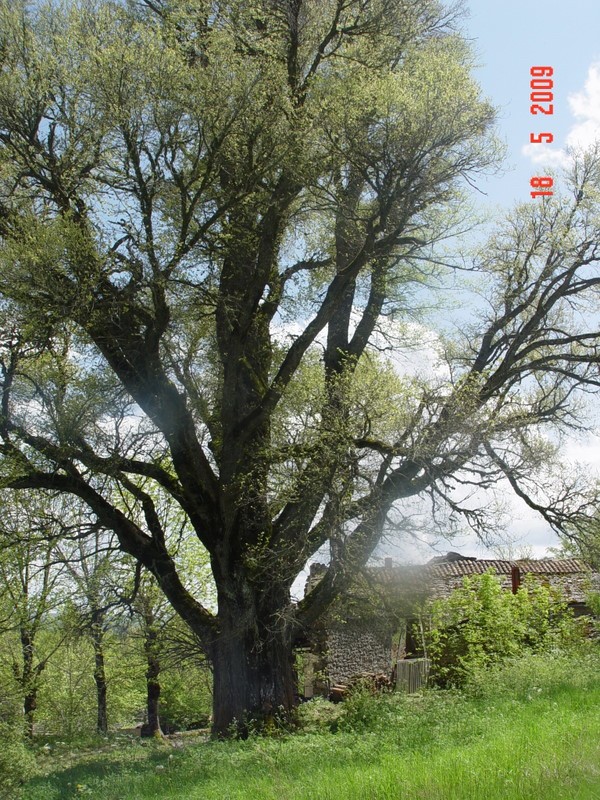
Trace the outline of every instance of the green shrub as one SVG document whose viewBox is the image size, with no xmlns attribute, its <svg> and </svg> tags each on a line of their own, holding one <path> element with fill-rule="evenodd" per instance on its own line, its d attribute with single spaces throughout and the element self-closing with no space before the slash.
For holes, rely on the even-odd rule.
<svg viewBox="0 0 600 800">
<path fill-rule="evenodd" d="M 375 728 L 380 714 L 381 698 L 375 697 L 369 686 L 359 683 L 350 690 L 344 700 L 342 713 L 338 720 L 336 728 L 340 730 L 347 730 L 361 733 Z"/>
<path fill-rule="evenodd" d="M 212 702 L 210 673 L 207 665 L 202 663 L 195 664 L 191 660 L 187 660 L 181 664 L 164 669 L 160 677 L 161 690 L 160 709 L 160 717 L 162 725 L 180 730 L 184 730 L 201 727 L 205 727 L 209 724 Z"/>
<path fill-rule="evenodd" d="M 528 651 L 536 652 L 552 646 L 569 646 L 582 640 L 581 626 L 573 618 L 560 592 L 527 579 L 515 595 L 503 589 L 491 570 L 486 574 L 465 578 L 461 587 L 454 591 L 448 599 L 435 601 L 431 604 L 429 619 L 425 634 L 431 665 L 431 679 L 440 686 L 464 686 L 476 672 Z"/>
<path fill-rule="evenodd" d="M 0 740 L 3 744 L 0 748 L 0 797 L 7 798 L 15 798 L 19 796 L 21 784 L 33 774 L 35 765 L 34 757 L 24 744 L 23 731 L 21 727 L 0 721 Z"/>
<path fill-rule="evenodd" d="M 586 600 L 586 604 L 592 613 L 596 617 L 600 617 L 600 592 L 592 591 L 587 594 Z"/>
<path fill-rule="evenodd" d="M 334 703 L 323 697 L 317 696 L 299 706 L 297 710 L 297 721 L 299 729 L 305 733 L 322 733 L 330 731 L 336 727 L 339 718 L 343 711 L 343 704 Z"/>
</svg>

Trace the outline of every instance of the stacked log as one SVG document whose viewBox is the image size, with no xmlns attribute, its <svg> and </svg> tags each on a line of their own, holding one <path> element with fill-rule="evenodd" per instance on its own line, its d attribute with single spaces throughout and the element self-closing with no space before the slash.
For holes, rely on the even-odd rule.
<svg viewBox="0 0 600 800">
<path fill-rule="evenodd" d="M 366 689 L 374 695 L 387 691 L 392 691 L 394 687 L 393 682 L 390 677 L 384 673 L 363 672 L 352 676 L 347 683 L 342 683 L 334 684 L 330 691 L 329 699 L 334 702 L 340 702 L 350 693 L 354 690 L 361 688 Z"/>
</svg>

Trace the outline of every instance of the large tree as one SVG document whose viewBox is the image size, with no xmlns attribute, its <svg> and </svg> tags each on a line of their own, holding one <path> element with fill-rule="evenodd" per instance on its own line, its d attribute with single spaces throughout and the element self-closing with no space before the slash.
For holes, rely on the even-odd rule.
<svg viewBox="0 0 600 800">
<path fill-rule="evenodd" d="M 598 282 L 594 274 L 597 226 L 593 198 L 530 205 L 492 242 L 482 261 L 497 300 L 464 345 L 446 348 L 451 367 L 432 384 L 396 377 L 371 344 L 386 319 L 408 320 L 410 286 L 432 275 L 431 243 L 446 236 L 461 202 L 460 186 L 494 162 L 493 113 L 470 76 L 470 54 L 456 27 L 456 15 L 434 0 L 158 0 L 32 4 L 1 1 L 0 92 L 0 290 L 3 302 L 1 445 L 3 486 L 68 492 L 87 503 L 102 526 L 115 532 L 122 548 L 150 571 L 175 609 L 203 642 L 214 666 L 214 726 L 221 734 L 255 714 L 270 715 L 294 706 L 292 644 L 343 589 L 351 571 L 368 559 L 397 504 L 427 491 L 457 505 L 446 483 L 452 474 L 467 482 L 508 473 L 515 489 L 557 522 L 557 505 L 537 503 L 519 480 L 530 475 L 531 435 L 540 422 L 567 420 L 567 401 L 575 387 L 595 382 L 596 340 L 571 308 Z M 161 492 L 174 500 L 210 556 L 219 608 L 214 614 L 190 593 L 155 506 Z M 290 587 L 307 560 L 329 541 L 333 558 L 325 578 L 299 605 L 290 603 Z M 589 162 L 576 189 L 597 179 L 595 162 Z"/>
</svg>

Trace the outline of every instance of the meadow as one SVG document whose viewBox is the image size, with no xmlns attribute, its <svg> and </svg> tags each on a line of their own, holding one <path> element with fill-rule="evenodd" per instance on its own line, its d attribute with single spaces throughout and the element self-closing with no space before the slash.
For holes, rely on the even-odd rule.
<svg viewBox="0 0 600 800">
<path fill-rule="evenodd" d="M 107 800 L 338 800 L 562 800 L 600 800 L 600 659 L 595 652 L 529 655 L 496 669 L 480 672 L 463 691 L 432 690 L 410 697 L 395 694 L 372 697 L 368 691 L 359 691 L 337 706 L 320 699 L 301 706 L 297 731 L 268 736 L 250 736 L 247 740 L 219 742 L 191 736 L 165 743 L 148 743 L 122 734 L 85 743 L 49 741 L 37 745 L 37 774 L 23 787 L 23 800 L 55 800 L 90 796 Z"/>
</svg>

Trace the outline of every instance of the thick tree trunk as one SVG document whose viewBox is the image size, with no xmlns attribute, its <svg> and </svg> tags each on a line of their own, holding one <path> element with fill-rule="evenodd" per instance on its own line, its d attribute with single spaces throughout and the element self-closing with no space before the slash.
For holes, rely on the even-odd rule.
<svg viewBox="0 0 600 800">
<path fill-rule="evenodd" d="M 220 598 L 219 615 L 219 632 L 214 644 L 212 656 L 214 678 L 213 693 L 213 731 L 217 736 L 246 735 L 255 726 L 259 728 L 290 719 L 297 700 L 291 630 L 285 619 L 285 607 L 281 605 L 268 611 L 257 611 L 252 602 L 244 603 L 238 594 L 238 602 L 223 602 Z M 251 599 L 246 592 L 246 600 Z"/>
<path fill-rule="evenodd" d="M 92 639 L 93 643 L 95 660 L 94 679 L 96 685 L 97 707 L 97 733 L 104 734 L 108 732 L 107 695 L 107 686 L 103 645 L 104 634 L 101 623 L 92 622 Z"/>
</svg>

